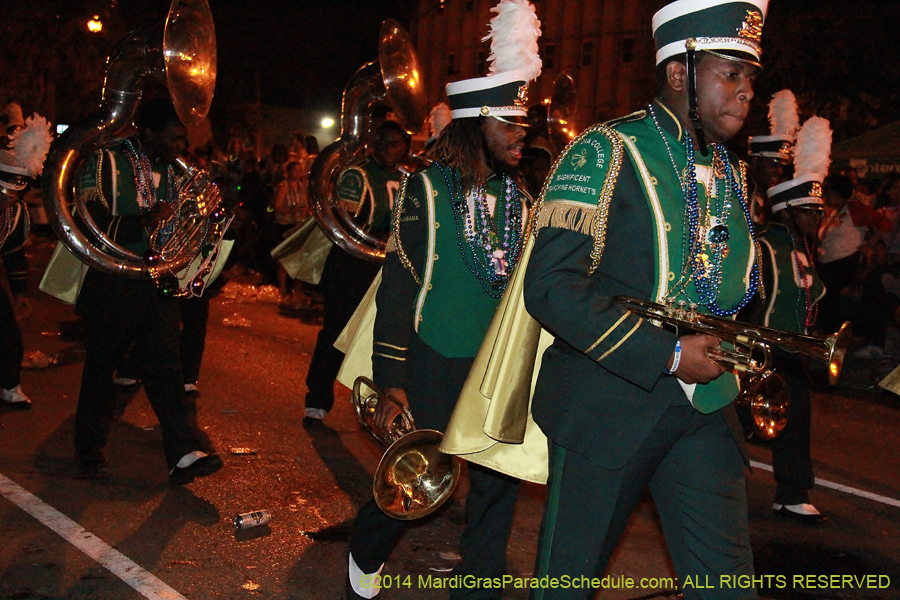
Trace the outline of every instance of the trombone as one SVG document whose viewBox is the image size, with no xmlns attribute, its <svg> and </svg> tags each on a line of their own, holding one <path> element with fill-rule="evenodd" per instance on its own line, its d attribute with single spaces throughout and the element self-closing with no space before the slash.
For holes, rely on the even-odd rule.
<svg viewBox="0 0 900 600">
<path fill-rule="evenodd" d="M 460 476 L 460 462 L 457 456 L 440 453 L 439 447 L 443 434 L 434 430 L 416 428 L 414 419 L 406 406 L 379 387 L 369 378 L 360 375 L 355 381 L 350 398 L 360 423 L 371 436 L 387 448 L 379 463 L 374 476 L 373 493 L 376 503 L 385 514 L 399 520 L 413 520 L 426 516 L 438 508 L 452 495 Z M 387 432 L 380 432 L 372 422 L 379 404 L 384 401 L 393 402 L 401 408 L 400 423 L 391 423 Z M 369 389 L 368 393 L 362 393 L 363 386 Z"/>
</svg>

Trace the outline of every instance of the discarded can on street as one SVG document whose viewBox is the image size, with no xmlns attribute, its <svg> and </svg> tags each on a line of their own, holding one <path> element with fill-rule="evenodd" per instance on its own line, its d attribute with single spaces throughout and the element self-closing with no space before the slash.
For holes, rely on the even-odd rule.
<svg viewBox="0 0 900 600">
<path fill-rule="evenodd" d="M 245 529 L 262 526 L 269 523 L 271 519 L 271 515 L 269 511 L 265 510 L 243 513 L 236 516 L 233 521 L 234 525 L 237 529 Z"/>
</svg>

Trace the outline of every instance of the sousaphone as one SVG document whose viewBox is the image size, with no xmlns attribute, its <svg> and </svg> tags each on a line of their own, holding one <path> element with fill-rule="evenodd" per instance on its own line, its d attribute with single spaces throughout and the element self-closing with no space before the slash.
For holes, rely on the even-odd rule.
<svg viewBox="0 0 900 600">
<path fill-rule="evenodd" d="M 378 60 L 363 65 L 354 75 L 345 87 L 342 102 L 341 131 L 339 138 L 320 153 L 311 168 L 310 181 L 311 202 L 316 220 L 321 228 L 333 243 L 350 254 L 374 262 L 383 262 L 387 239 L 368 232 L 368 227 L 342 205 L 337 198 L 337 183 L 340 176 L 348 167 L 363 162 L 368 155 L 368 145 L 373 131 L 372 112 L 379 106 L 389 107 L 398 123 L 411 135 L 421 129 L 427 114 L 427 102 L 416 55 L 406 31 L 395 20 L 387 20 L 381 25 Z"/>
<path fill-rule="evenodd" d="M 128 133 L 141 98 L 142 83 L 149 77 L 165 81 L 179 119 L 187 126 L 195 126 L 205 119 L 212 101 L 216 77 L 216 46 L 214 25 L 207 0 L 173 0 L 163 30 L 155 28 L 129 34 L 119 42 L 108 59 L 100 111 L 85 121 L 68 128 L 52 146 L 43 175 L 44 202 L 51 225 L 63 244 L 85 264 L 105 272 L 133 277 L 153 277 L 156 281 L 184 270 L 203 253 L 207 253 L 218 244 L 224 231 L 226 214 L 220 205 L 220 195 L 208 175 L 181 164 L 188 172 L 188 183 L 182 187 L 176 212 L 185 229 L 173 235 L 181 242 L 176 248 L 170 243 L 148 255 L 140 255 L 118 244 L 103 232 L 92 219 L 83 200 L 73 193 L 75 178 L 86 157 Z M 74 220 L 73 213 L 77 213 L 84 228 Z"/>
</svg>

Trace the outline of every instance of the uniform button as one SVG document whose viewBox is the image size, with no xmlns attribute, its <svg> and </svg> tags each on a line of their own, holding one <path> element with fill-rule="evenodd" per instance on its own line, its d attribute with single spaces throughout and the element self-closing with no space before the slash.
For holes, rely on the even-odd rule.
<svg viewBox="0 0 900 600">
<path fill-rule="evenodd" d="M 437 261 L 439 258 L 438 254 L 434 254 L 433 260 Z"/>
<path fill-rule="evenodd" d="M 429 291 L 432 290 L 433 286 L 433 284 L 429 283 L 427 288 Z"/>
<path fill-rule="evenodd" d="M 671 232 L 672 228 L 670 223 L 665 221 L 664 228 L 666 232 Z M 655 186 L 655 181 L 654 184 Z"/>
<path fill-rule="evenodd" d="M 435 222 L 435 229 L 438 229 L 440 226 L 439 222 Z"/>
<path fill-rule="evenodd" d="M 667 273 L 667 279 L 670 281 L 674 281 L 675 277 L 675 273 L 671 271 Z"/>
</svg>

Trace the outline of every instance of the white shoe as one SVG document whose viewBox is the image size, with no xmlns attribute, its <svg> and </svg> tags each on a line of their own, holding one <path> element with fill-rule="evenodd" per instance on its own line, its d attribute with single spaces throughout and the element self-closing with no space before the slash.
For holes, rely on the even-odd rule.
<svg viewBox="0 0 900 600">
<path fill-rule="evenodd" d="M 305 417 L 321 421 L 325 419 L 327 413 L 324 409 L 316 408 L 305 408 Z"/>
<path fill-rule="evenodd" d="M 187 393 L 197 393 L 200 391 L 195 383 L 186 383 L 188 384 L 184 384 L 184 392 Z"/>
<path fill-rule="evenodd" d="M 20 384 L 15 387 L 10 389 L 0 389 L 0 398 L 6 403 L 20 407 L 30 406 L 31 402 L 30 398 L 22 392 Z"/>
<path fill-rule="evenodd" d="M 114 385 L 125 387 L 129 387 L 134 385 L 138 383 L 138 380 L 132 378 L 124 377 L 115 377 L 113 381 Z"/>
</svg>

